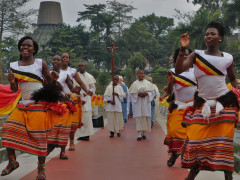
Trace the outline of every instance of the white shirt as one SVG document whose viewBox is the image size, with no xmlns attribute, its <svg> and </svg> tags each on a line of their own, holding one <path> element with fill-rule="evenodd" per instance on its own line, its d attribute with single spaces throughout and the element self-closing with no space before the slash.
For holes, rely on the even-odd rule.
<svg viewBox="0 0 240 180">
<path fill-rule="evenodd" d="M 121 101 L 122 101 L 124 96 L 125 96 L 125 93 L 120 85 L 116 85 L 115 87 L 114 85 L 114 92 L 115 92 L 119 94 L 119 96 L 114 96 L 115 101 L 115 105 L 113 105 L 110 103 L 108 103 L 106 107 L 106 111 L 115 112 L 122 112 L 122 108 Z M 111 101 L 113 100 L 112 91 L 112 85 L 109 85 L 106 89 L 105 93 L 104 94 L 104 102 Z"/>
<path fill-rule="evenodd" d="M 96 81 L 92 75 L 86 72 L 82 74 L 83 73 L 78 72 L 80 78 L 86 86 L 86 88 L 94 94 L 95 94 L 96 88 L 94 83 L 96 83 Z M 87 95 L 87 94 L 82 88 L 80 92 L 80 93 L 82 96 L 82 98 L 81 99 L 86 102 L 83 106 L 83 111 L 90 111 L 92 110 L 91 101 L 91 96 Z M 79 84 L 74 80 L 73 79 L 74 85 Z"/>
</svg>

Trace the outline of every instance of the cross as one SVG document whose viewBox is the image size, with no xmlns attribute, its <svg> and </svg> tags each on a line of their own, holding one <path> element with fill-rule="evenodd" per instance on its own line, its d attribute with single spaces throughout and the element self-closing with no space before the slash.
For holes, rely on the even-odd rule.
<svg viewBox="0 0 240 180">
<path fill-rule="evenodd" d="M 116 49 L 117 51 L 118 47 L 114 47 L 114 43 L 113 42 L 111 47 L 107 47 L 107 49 L 111 49 L 112 51 L 112 78 L 113 92 L 113 101 L 115 104 L 114 91 L 114 50 Z"/>
</svg>

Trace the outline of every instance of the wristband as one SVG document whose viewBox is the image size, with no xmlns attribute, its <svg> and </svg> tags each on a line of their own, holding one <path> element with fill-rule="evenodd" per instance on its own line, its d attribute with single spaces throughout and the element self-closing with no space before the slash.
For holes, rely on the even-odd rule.
<svg viewBox="0 0 240 180">
<path fill-rule="evenodd" d="M 185 50 L 188 48 L 184 47 L 182 47 L 181 46 L 180 51 L 185 53 Z"/>
</svg>

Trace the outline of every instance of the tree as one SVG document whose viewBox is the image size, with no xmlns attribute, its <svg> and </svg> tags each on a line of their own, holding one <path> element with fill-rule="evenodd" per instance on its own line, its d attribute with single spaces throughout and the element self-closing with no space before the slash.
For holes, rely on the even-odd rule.
<svg viewBox="0 0 240 180">
<path fill-rule="evenodd" d="M 97 69 L 100 70 L 100 67 L 107 61 L 107 57 L 108 55 L 106 50 L 106 46 L 102 43 L 99 43 L 96 39 L 92 39 L 91 41 L 90 39 L 90 43 L 88 48 L 87 49 L 86 58 L 92 60 L 93 60 L 96 65 Z"/>
<path fill-rule="evenodd" d="M 140 17 L 139 20 L 139 21 L 144 23 L 147 28 L 148 31 L 154 35 L 154 37 L 158 39 L 159 38 L 164 35 L 166 35 L 169 30 L 173 27 L 174 23 L 174 22 L 173 18 L 169 18 L 161 16 L 156 16 L 153 12 L 152 14 L 145 16 Z"/>
<path fill-rule="evenodd" d="M 183 22 L 180 22 L 178 26 L 170 33 L 171 38 L 175 39 L 174 43 L 173 44 L 173 50 L 179 47 L 180 46 L 179 41 L 179 39 L 180 35 L 188 31 L 191 38 L 191 43 L 190 48 L 195 49 L 201 49 L 205 48 L 205 44 L 203 40 L 204 38 L 205 28 L 208 23 L 214 20 L 222 22 L 222 12 L 221 14 L 220 10 L 216 10 L 214 14 L 209 14 L 209 11 L 206 9 L 200 9 L 194 13 L 192 17 L 189 17 L 189 21 L 187 23 Z"/>
<path fill-rule="evenodd" d="M 1 0 L 0 3 L 0 75 L 2 78 L 2 47 L 3 37 L 4 33 L 9 33 L 15 36 L 17 36 L 23 33 L 24 31 L 25 30 L 29 28 L 31 24 L 30 16 L 36 13 L 36 11 L 32 9 L 29 9 L 25 11 L 22 10 L 22 8 L 26 3 L 30 1 L 31 0 Z"/>
<path fill-rule="evenodd" d="M 149 33 L 146 27 L 143 22 L 137 21 L 136 22 L 132 24 L 130 28 L 125 30 L 122 37 L 124 39 L 127 41 L 127 47 L 131 54 L 132 57 L 135 52 L 141 52 L 141 53 L 149 62 L 150 63 L 154 63 L 154 65 L 159 57 L 160 59 L 160 53 L 161 51 L 160 46 L 158 42 L 150 32 Z"/>
<path fill-rule="evenodd" d="M 110 77 L 111 77 L 109 73 L 105 72 L 102 72 L 100 73 L 98 79 L 99 77 L 99 84 L 103 86 L 107 86 L 106 85 L 109 81 Z"/>
<path fill-rule="evenodd" d="M 133 19 L 133 16 L 129 15 L 128 14 L 132 12 L 135 8 L 131 5 L 129 5 L 122 3 L 118 2 L 115 0 L 113 1 L 107 1 L 108 7 L 110 9 L 109 13 L 113 16 L 115 17 L 115 21 L 114 25 L 118 30 L 117 29 L 118 39 L 119 39 L 122 34 L 123 30 L 123 28 L 127 25 L 129 25 Z"/>
<path fill-rule="evenodd" d="M 58 29 L 54 31 L 50 40 L 48 41 L 46 45 L 51 48 L 51 55 L 62 54 L 63 52 L 67 52 L 70 53 L 71 59 L 71 63 L 76 63 L 73 61 L 76 61 L 80 59 L 84 59 L 86 56 L 86 51 L 88 47 L 89 41 L 89 33 L 85 31 L 85 27 L 81 25 L 76 26 L 72 27 L 70 25 L 62 24 L 63 25 L 59 25 Z"/>
<path fill-rule="evenodd" d="M 3 64 L 2 68 L 3 72 L 8 72 L 10 67 L 10 63 L 15 61 L 19 59 L 19 51 L 17 47 L 17 43 L 16 40 L 11 37 L 6 37 L 2 42 L 2 51 L 3 59 L 2 57 Z"/>
<path fill-rule="evenodd" d="M 205 9 L 209 10 L 210 15 L 211 14 L 214 14 L 216 10 L 218 10 L 222 8 L 224 3 L 228 2 L 228 0 L 210 0 L 212 1 L 208 0 L 194 0 L 191 2 L 195 5 L 197 4 L 201 6 L 200 9 L 204 9 L 207 10 Z M 187 0 L 188 2 L 190 1 L 188 0 Z"/>
<path fill-rule="evenodd" d="M 144 57 L 141 52 L 135 52 L 133 57 L 128 60 L 129 66 L 131 67 L 132 71 L 132 78 L 131 80 L 133 83 L 134 79 L 135 71 L 137 68 L 140 69 L 144 69 L 146 66 L 147 62 L 145 58 Z"/>
<path fill-rule="evenodd" d="M 22 7 L 26 5 L 26 3 L 30 1 L 31 0 L 1 0 L 0 3 L 0 43 L 2 43 L 3 38 L 3 34 L 6 32 L 11 33 L 15 35 L 19 35 L 19 34 L 23 33 L 24 30 L 29 28 L 32 22 L 29 17 L 32 15 L 33 15 L 37 12 L 35 11 L 37 10 L 29 9 L 25 11 L 22 10 Z"/>
<path fill-rule="evenodd" d="M 78 14 L 80 16 L 77 20 L 77 22 L 79 22 L 83 20 L 90 20 L 91 22 L 90 30 L 91 29 L 92 29 L 97 33 L 99 33 L 103 31 L 102 23 L 101 16 L 102 13 L 105 13 L 106 7 L 106 5 L 104 4 L 100 4 L 88 5 L 84 4 L 87 10 L 85 11 L 79 11 Z"/>
<path fill-rule="evenodd" d="M 225 26 L 230 27 L 233 29 L 240 26 L 240 10 L 239 12 L 240 6 L 240 0 L 234 0 L 229 3 L 224 4 L 224 15 L 223 17 Z"/>
</svg>

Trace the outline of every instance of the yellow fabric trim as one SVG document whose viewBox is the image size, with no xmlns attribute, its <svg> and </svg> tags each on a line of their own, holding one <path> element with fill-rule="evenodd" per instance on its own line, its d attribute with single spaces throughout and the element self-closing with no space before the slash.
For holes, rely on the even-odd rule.
<svg viewBox="0 0 240 180">
<path fill-rule="evenodd" d="M 179 81 L 187 86 L 193 86 L 195 85 L 191 83 L 180 78 L 176 76 L 173 77 L 178 81 Z"/>
<path fill-rule="evenodd" d="M 16 73 L 13 73 L 14 75 L 17 79 L 21 79 L 28 82 L 37 82 L 42 83 L 42 82 L 36 79 L 28 77 L 28 76 L 21 75 Z"/>
<path fill-rule="evenodd" d="M 214 71 L 203 63 L 200 59 L 196 58 L 197 63 L 204 68 L 208 70 L 208 71 L 214 75 L 220 75 Z"/>
</svg>

